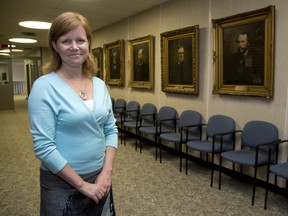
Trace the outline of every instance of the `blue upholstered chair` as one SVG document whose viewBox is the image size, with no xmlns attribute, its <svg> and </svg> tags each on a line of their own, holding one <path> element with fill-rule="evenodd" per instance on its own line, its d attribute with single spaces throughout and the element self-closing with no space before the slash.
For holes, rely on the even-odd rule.
<svg viewBox="0 0 288 216">
<path fill-rule="evenodd" d="M 146 135 L 153 135 L 154 137 L 154 142 L 156 151 L 155 152 L 155 158 L 157 161 L 158 153 L 157 153 L 159 146 L 159 136 L 163 133 L 171 133 L 176 131 L 177 112 L 175 108 L 168 106 L 164 106 L 160 108 L 160 109 L 156 119 L 156 123 L 155 126 L 142 126 L 139 128 L 140 138 L 140 152 L 142 148 L 142 138 Z"/>
<path fill-rule="evenodd" d="M 286 180 L 286 187 L 285 189 L 288 194 L 288 162 L 286 158 L 286 162 L 284 162 L 277 164 L 274 163 L 274 164 L 269 163 L 268 165 L 267 174 L 266 185 L 265 200 L 264 205 L 264 209 L 267 209 L 267 207 L 268 191 L 269 181 L 271 174 L 274 175 L 274 184 L 276 188 L 277 186 L 277 181 L 278 177 L 280 177 Z M 287 145 L 284 147 L 287 147 L 288 140 L 282 140 L 277 142 L 270 146 L 276 145 L 285 144 Z M 269 151 L 269 157 L 271 157 L 271 151 Z M 270 158 L 269 161 L 271 161 Z"/>
<path fill-rule="evenodd" d="M 114 111 L 113 109 L 115 120 L 116 118 L 116 124 L 118 128 L 118 132 L 120 133 L 121 139 L 121 143 L 122 141 L 122 133 L 121 129 L 122 125 L 121 126 L 122 115 L 126 108 L 126 100 L 122 98 L 118 98 L 120 99 L 116 99 L 114 105 Z"/>
<path fill-rule="evenodd" d="M 118 122 L 119 126 L 120 124 L 121 132 L 121 142 L 122 144 L 123 134 L 125 134 L 125 129 L 126 129 L 124 125 L 126 123 L 131 122 L 135 123 L 136 122 L 139 115 L 140 109 L 140 104 L 136 101 L 129 101 L 126 106 L 126 108 L 125 110 L 121 112 L 120 119 Z M 124 143 L 125 145 L 125 142 Z"/>
<path fill-rule="evenodd" d="M 201 157 L 204 152 L 206 156 L 206 161 L 210 153 L 212 157 L 211 162 L 211 188 L 213 185 L 214 159 L 214 155 L 226 151 L 235 149 L 235 137 L 233 132 L 235 131 L 235 122 L 232 118 L 225 115 L 212 115 L 208 120 L 207 124 L 203 124 L 203 126 L 206 126 L 206 140 L 202 140 L 190 141 L 186 143 L 186 173 L 187 175 L 188 160 L 187 158 L 189 149 L 200 152 Z"/>
<path fill-rule="evenodd" d="M 136 117 L 136 121 L 125 121 L 123 125 L 126 131 L 126 128 L 129 133 L 129 131 L 134 129 L 136 136 L 135 150 L 137 151 L 139 134 L 139 129 L 140 127 L 149 126 L 155 126 L 155 122 L 157 113 L 157 109 L 155 105 L 151 103 L 145 103 L 140 110 L 140 112 L 138 116 Z M 126 136 L 124 136 L 124 145 L 126 141 Z M 141 154 L 141 150 L 140 148 L 140 152 Z"/>
<path fill-rule="evenodd" d="M 169 133 L 162 133 L 160 136 L 160 146 L 159 144 L 160 152 L 160 163 L 162 160 L 162 149 L 161 147 L 162 141 L 171 142 L 176 144 L 174 145 L 179 145 L 179 149 L 180 165 L 180 172 L 182 172 L 182 145 L 187 143 L 185 142 L 195 140 L 201 140 L 201 136 L 202 130 L 201 131 L 202 120 L 202 116 L 199 112 L 192 110 L 186 110 L 181 113 L 181 114 L 177 124 L 178 126 L 178 130 L 177 132 Z"/>
<path fill-rule="evenodd" d="M 246 123 L 242 131 L 238 131 L 239 133 L 241 132 L 241 149 L 239 150 L 230 151 L 221 153 L 220 161 L 219 174 L 219 191 L 221 188 L 221 182 L 222 160 L 229 161 L 233 163 L 233 171 L 236 163 L 240 165 L 240 173 L 242 173 L 243 166 L 248 167 L 254 167 L 253 185 L 252 200 L 252 205 L 254 205 L 255 194 L 256 186 L 257 172 L 257 168 L 268 164 L 270 159 L 274 161 L 277 159 L 278 152 L 278 148 L 270 148 L 268 147 L 270 143 L 273 143 L 279 140 L 278 135 L 278 128 L 274 124 L 264 121 L 251 121 Z M 268 153 L 270 149 L 272 155 L 271 159 L 269 158 Z"/>
</svg>

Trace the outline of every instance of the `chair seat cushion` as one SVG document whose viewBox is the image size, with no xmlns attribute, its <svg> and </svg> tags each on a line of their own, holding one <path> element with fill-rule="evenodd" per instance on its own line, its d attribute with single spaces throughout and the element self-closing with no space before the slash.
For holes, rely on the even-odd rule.
<svg viewBox="0 0 288 216">
<path fill-rule="evenodd" d="M 123 125 L 130 128 L 136 128 L 136 124 L 137 126 L 136 121 L 131 122 L 133 121 L 129 122 L 124 122 L 124 124 Z"/>
<path fill-rule="evenodd" d="M 156 127 L 148 127 L 150 126 L 146 127 L 144 126 L 143 128 L 143 126 L 139 128 L 139 131 L 143 133 L 150 134 L 154 134 L 155 136 L 156 132 Z M 170 133 L 174 131 L 171 129 L 162 129 L 161 133 Z M 157 135 L 161 134 L 160 133 L 160 131 L 157 131 Z"/>
<path fill-rule="evenodd" d="M 212 146 L 213 148 L 212 142 L 208 141 L 189 141 L 191 142 L 187 142 L 187 146 L 195 150 L 202 152 L 212 153 Z M 222 148 L 222 152 L 227 151 L 231 151 L 233 148 L 233 146 L 228 144 L 223 144 Z M 214 153 L 220 153 L 220 145 L 219 143 L 215 143 L 214 148 Z"/>
<path fill-rule="evenodd" d="M 138 125 L 137 126 L 136 121 L 130 121 L 132 122 L 128 121 L 130 122 L 124 122 L 124 126 L 131 128 L 135 128 L 138 127 L 138 129 L 140 125 L 138 121 Z M 151 123 L 152 124 L 148 123 L 143 123 L 142 122 L 141 127 L 149 127 L 147 126 L 151 127 L 154 125 Z"/>
<path fill-rule="evenodd" d="M 243 150 L 235 150 L 237 151 L 233 151 L 223 152 L 221 155 L 222 157 L 227 160 L 235 163 L 240 164 L 244 166 L 254 166 L 255 164 L 256 156 L 255 152 Z M 268 156 L 258 153 L 258 161 L 257 165 L 259 166 L 264 165 L 268 163 Z"/>
<path fill-rule="evenodd" d="M 271 165 L 270 167 L 270 171 L 278 176 L 282 177 L 283 178 L 288 179 L 288 163 L 281 163 L 283 164 Z"/>
<path fill-rule="evenodd" d="M 180 133 L 163 133 L 165 134 L 161 134 L 160 137 L 163 140 L 170 141 L 168 142 L 180 143 L 181 141 L 181 137 Z M 188 137 L 188 141 L 195 140 L 199 140 L 199 137 L 190 135 Z M 186 137 L 186 135 L 183 135 L 182 137 L 182 141 L 183 143 L 187 142 Z"/>
</svg>

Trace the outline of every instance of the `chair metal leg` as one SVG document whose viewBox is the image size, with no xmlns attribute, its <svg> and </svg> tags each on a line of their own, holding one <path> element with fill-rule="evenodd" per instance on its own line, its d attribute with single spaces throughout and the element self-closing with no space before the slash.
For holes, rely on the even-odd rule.
<svg viewBox="0 0 288 216">
<path fill-rule="evenodd" d="M 182 172 L 182 143 L 178 144 L 181 145 L 179 147 L 180 161 L 180 172 Z"/>
<path fill-rule="evenodd" d="M 269 173 L 270 175 L 269 169 L 269 165 L 267 169 L 266 184 L 265 194 L 264 207 L 265 211 L 267 209 L 267 205 L 268 193 L 269 179 Z"/>
<path fill-rule="evenodd" d="M 156 134 L 154 138 L 155 142 L 155 149 L 156 147 L 155 152 L 155 156 L 156 162 L 158 157 L 158 152 L 156 151 L 158 151 L 157 147 L 158 149 L 157 143 L 157 139 Z M 160 153 L 161 155 L 161 150 Z"/>
<path fill-rule="evenodd" d="M 253 185 L 252 200 L 252 207 L 254 205 L 255 195 L 256 188 L 256 184 L 257 170 L 257 165 L 254 169 L 254 178 Z"/>
<path fill-rule="evenodd" d="M 135 147 L 135 151 L 137 151 L 138 143 L 138 131 L 136 127 L 136 134 Z"/>
<path fill-rule="evenodd" d="M 140 153 L 142 153 L 142 133 L 140 131 L 140 137 L 139 141 L 140 145 Z"/>
<path fill-rule="evenodd" d="M 211 181 L 210 186 L 213 187 L 213 176 L 214 172 L 213 174 L 214 170 L 214 153 L 212 153 L 212 157 L 211 168 Z"/>
<path fill-rule="evenodd" d="M 126 135 L 124 135 L 124 145 L 126 145 Z"/>
<path fill-rule="evenodd" d="M 160 159 L 160 163 L 162 163 L 162 152 L 161 143 L 161 139 L 159 137 L 159 145 Z M 158 143 L 158 142 L 157 141 L 157 143 Z"/>
<path fill-rule="evenodd" d="M 185 172 L 187 176 L 188 172 L 188 147 L 186 144 L 186 153 L 185 157 L 186 155 L 185 168 Z"/>
<path fill-rule="evenodd" d="M 222 164 L 222 158 L 220 153 L 220 157 L 219 170 L 219 176 L 218 189 L 221 190 L 221 176 L 222 168 L 221 170 Z"/>
<path fill-rule="evenodd" d="M 123 135 L 123 131 L 122 124 L 120 124 L 120 137 L 121 143 L 122 145 Z M 125 143 L 124 144 L 125 146 Z"/>
<path fill-rule="evenodd" d="M 123 134 L 124 145 L 126 145 L 126 133 Z M 124 125 L 123 127 L 123 131 L 125 129 Z M 129 128 L 127 130 L 129 133 Z"/>
</svg>

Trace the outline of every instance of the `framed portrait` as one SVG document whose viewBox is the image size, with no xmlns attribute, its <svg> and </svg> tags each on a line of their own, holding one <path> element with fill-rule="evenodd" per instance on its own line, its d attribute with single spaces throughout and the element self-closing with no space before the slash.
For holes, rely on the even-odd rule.
<svg viewBox="0 0 288 216">
<path fill-rule="evenodd" d="M 92 49 L 92 53 L 94 57 L 95 62 L 95 66 L 96 76 L 101 79 L 104 80 L 103 63 L 103 49 L 102 47 L 99 47 Z"/>
<path fill-rule="evenodd" d="M 154 72 L 154 38 L 151 34 L 147 36 L 143 37 L 132 40 L 130 40 L 128 46 L 129 46 L 129 50 L 130 60 L 129 59 L 130 67 L 130 76 L 129 87 L 136 88 L 140 88 L 151 89 L 153 88 Z"/>
<path fill-rule="evenodd" d="M 212 20 L 214 31 L 214 49 L 213 53 L 214 69 L 214 79 L 213 94 L 221 94 L 250 96 L 254 96 L 270 98 L 273 97 L 274 71 L 274 26 L 275 6 L 270 6 L 265 8 L 260 9 L 219 19 Z"/>
<path fill-rule="evenodd" d="M 106 79 L 106 83 L 109 85 L 113 86 L 124 86 L 125 84 L 125 50 L 124 46 L 125 44 L 124 40 L 118 40 L 116 41 L 108 44 L 104 44 L 105 56 Z"/>
<path fill-rule="evenodd" d="M 169 93 L 192 94 L 197 95 L 199 91 L 199 25 L 194 26 L 185 28 L 162 33 L 161 34 L 161 58 L 162 80 L 162 91 Z"/>
</svg>

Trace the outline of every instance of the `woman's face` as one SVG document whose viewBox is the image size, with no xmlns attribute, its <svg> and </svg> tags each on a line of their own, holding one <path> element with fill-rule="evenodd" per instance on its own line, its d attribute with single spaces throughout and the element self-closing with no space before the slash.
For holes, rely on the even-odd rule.
<svg viewBox="0 0 288 216">
<path fill-rule="evenodd" d="M 82 67 L 82 65 L 85 61 L 87 58 L 89 51 L 89 42 L 87 38 L 86 33 L 83 27 L 81 26 L 72 30 L 59 38 L 58 38 L 56 42 L 53 41 L 52 44 L 55 50 L 59 55 L 62 61 L 62 67 L 65 66 L 76 68 L 77 67 Z"/>
</svg>

